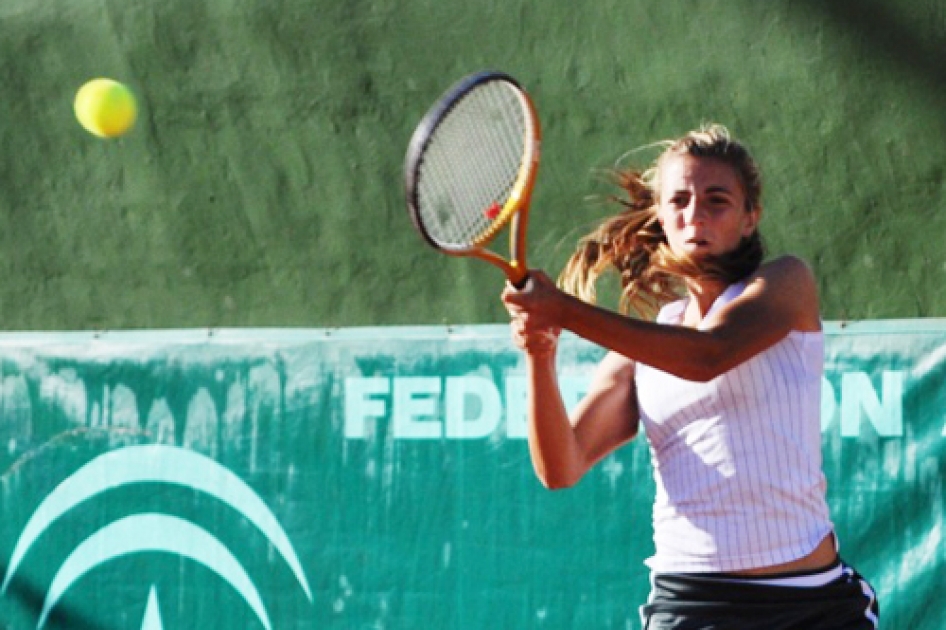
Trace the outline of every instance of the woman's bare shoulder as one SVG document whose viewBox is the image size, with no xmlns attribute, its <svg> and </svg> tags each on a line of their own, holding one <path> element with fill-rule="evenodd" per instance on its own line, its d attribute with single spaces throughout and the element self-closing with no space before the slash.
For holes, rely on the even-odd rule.
<svg viewBox="0 0 946 630">
<path fill-rule="evenodd" d="M 821 330 L 820 310 L 817 279 L 811 266 L 802 258 L 792 255 L 784 255 L 764 263 L 753 277 L 764 286 L 764 291 L 775 298 L 782 306 L 795 313 L 793 329 L 807 331 Z"/>
<path fill-rule="evenodd" d="M 814 281 L 814 273 L 809 263 L 800 257 L 795 255 L 787 254 L 772 259 L 762 264 L 756 274 L 758 276 L 770 276 L 792 277 L 801 280 L 807 280 Z"/>
</svg>

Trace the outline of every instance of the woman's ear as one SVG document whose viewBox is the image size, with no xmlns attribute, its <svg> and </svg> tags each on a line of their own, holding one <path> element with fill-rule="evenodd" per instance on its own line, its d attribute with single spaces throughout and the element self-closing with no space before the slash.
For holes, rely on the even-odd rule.
<svg viewBox="0 0 946 630">
<path fill-rule="evenodd" d="M 744 237 L 749 237 L 758 229 L 758 225 L 761 218 L 762 209 L 759 205 L 747 211 L 746 217 L 746 221 L 742 233 Z"/>
</svg>

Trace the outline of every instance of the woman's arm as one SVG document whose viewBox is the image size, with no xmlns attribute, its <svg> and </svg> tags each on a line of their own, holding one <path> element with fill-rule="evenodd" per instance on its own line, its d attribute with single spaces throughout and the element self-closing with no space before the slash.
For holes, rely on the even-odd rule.
<svg viewBox="0 0 946 630">
<path fill-rule="evenodd" d="M 652 323 L 629 318 L 583 302 L 557 289 L 549 278 L 540 272 L 531 272 L 530 282 L 523 291 L 504 293 L 504 300 L 527 314 L 525 321 L 527 326 L 544 327 L 555 326 L 568 329 L 586 339 L 627 357 L 689 380 L 707 381 L 725 372 L 778 342 L 792 330 L 818 330 L 820 325 L 816 284 L 812 273 L 805 263 L 795 257 L 784 257 L 766 264 L 751 278 L 743 294 L 705 320 L 701 329 Z"/>
<path fill-rule="evenodd" d="M 634 393 L 633 376 L 634 364 L 628 358 L 612 353 L 608 354 L 599 365 L 592 379 L 589 391 L 569 418 L 565 409 L 556 377 L 554 353 L 531 354 L 527 355 L 529 387 L 528 410 L 529 442 L 530 454 L 536 474 L 543 484 L 550 489 L 570 487 L 577 483 L 592 466 L 608 454 L 634 437 L 638 430 L 638 412 Z"/>
</svg>

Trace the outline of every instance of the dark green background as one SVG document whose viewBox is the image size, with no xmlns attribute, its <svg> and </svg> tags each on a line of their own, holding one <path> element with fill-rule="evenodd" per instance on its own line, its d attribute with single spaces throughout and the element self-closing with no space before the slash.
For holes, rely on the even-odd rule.
<svg viewBox="0 0 946 630">
<path fill-rule="evenodd" d="M 699 0 L 695 1 L 437 0 L 135 0 L 7 0 L 0 8 L 0 326 L 4 330 L 108 329 L 225 326 L 339 326 L 503 322 L 497 295 L 503 279 L 492 267 L 470 260 L 445 259 L 425 246 L 409 225 L 402 197 L 401 164 L 412 129 L 432 101 L 460 76 L 489 67 L 513 73 L 533 92 L 545 127 L 545 142 L 531 231 L 531 261 L 556 274 L 577 238 L 609 209 L 587 199 L 605 191 L 594 170 L 610 166 L 630 149 L 680 134 L 706 121 L 722 121 L 755 150 L 767 177 L 765 232 L 772 253 L 795 251 L 816 266 L 828 320 L 946 316 L 943 192 L 946 13 L 945 2 Z M 125 81 L 141 99 L 140 121 L 130 136 L 106 142 L 87 134 L 72 117 L 73 94 L 86 81 L 99 75 Z"/>
</svg>

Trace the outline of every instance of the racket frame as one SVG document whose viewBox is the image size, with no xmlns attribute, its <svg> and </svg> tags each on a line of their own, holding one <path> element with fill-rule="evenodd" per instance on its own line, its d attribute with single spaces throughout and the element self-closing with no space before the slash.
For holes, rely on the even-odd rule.
<svg viewBox="0 0 946 630">
<path fill-rule="evenodd" d="M 500 268 L 514 286 L 522 288 L 528 276 L 526 257 L 526 238 L 530 205 L 540 158 L 541 130 L 534 102 L 516 79 L 506 73 L 495 71 L 484 71 L 467 76 L 448 89 L 422 119 L 415 130 L 408 148 L 404 171 L 406 198 L 412 222 L 427 243 L 443 253 L 454 256 L 479 258 Z M 524 144 L 525 152 L 519 171 L 508 198 L 495 218 L 486 229 L 468 246 L 443 243 L 432 237 L 421 220 L 418 193 L 418 183 L 424 154 L 438 126 L 471 91 L 485 82 L 502 81 L 512 85 L 520 97 L 526 121 Z M 510 258 L 505 258 L 487 247 L 508 224 L 510 231 Z"/>
</svg>

